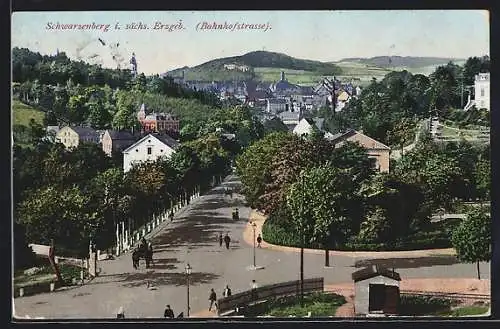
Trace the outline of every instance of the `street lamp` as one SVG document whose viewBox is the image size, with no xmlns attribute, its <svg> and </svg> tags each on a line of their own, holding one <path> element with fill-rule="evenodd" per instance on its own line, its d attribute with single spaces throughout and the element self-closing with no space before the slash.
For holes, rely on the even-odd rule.
<svg viewBox="0 0 500 329">
<path fill-rule="evenodd" d="M 253 265 L 255 269 L 256 267 L 256 241 L 255 234 L 256 228 L 257 226 L 255 222 L 252 222 L 251 227 L 252 225 L 253 233 Z"/>
<path fill-rule="evenodd" d="M 187 285 L 187 317 L 189 317 L 190 311 L 190 306 L 189 289 L 190 283 L 189 279 L 191 272 L 192 269 L 188 262 L 185 268 Z"/>
</svg>

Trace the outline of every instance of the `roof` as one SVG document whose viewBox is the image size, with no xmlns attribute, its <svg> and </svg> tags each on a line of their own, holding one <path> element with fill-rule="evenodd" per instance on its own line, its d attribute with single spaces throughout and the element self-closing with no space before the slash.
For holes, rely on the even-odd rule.
<svg viewBox="0 0 500 329">
<path fill-rule="evenodd" d="M 272 104 L 286 104 L 287 102 L 287 100 L 286 99 L 278 98 L 270 98 L 266 100 L 268 101 L 268 102 Z"/>
<path fill-rule="evenodd" d="M 124 150 L 123 149 L 123 153 L 125 153 L 136 146 L 141 143 L 145 140 L 151 137 L 153 137 L 159 140 L 166 145 L 174 149 L 178 147 L 180 143 L 171 137 L 165 134 L 154 133 L 150 133 L 145 136 L 134 143 Z"/>
<path fill-rule="evenodd" d="M 363 281 L 375 277 L 379 276 L 383 276 L 394 280 L 401 281 L 400 274 L 392 270 L 374 265 L 373 266 L 364 268 L 355 272 L 351 275 L 354 282 Z"/>
<path fill-rule="evenodd" d="M 377 147 L 373 147 L 372 149 L 386 149 L 390 150 L 390 147 L 376 140 L 353 129 L 352 129 L 347 130 L 347 131 L 335 134 L 331 137 L 329 137 L 329 140 L 335 143 L 339 142 L 344 139 L 346 139 L 354 135 L 358 134 L 363 136 L 373 141 Z"/>
<path fill-rule="evenodd" d="M 295 112 L 286 111 L 278 114 L 278 115 L 281 119 L 285 121 L 294 120 L 299 120 L 300 118 L 300 113 L 299 111 Z"/>
<path fill-rule="evenodd" d="M 107 130 L 108 134 L 109 134 L 111 139 L 114 140 L 135 140 L 136 138 L 131 132 L 127 131 L 109 130 Z"/>
<path fill-rule="evenodd" d="M 99 137 L 99 133 L 95 130 L 93 128 L 87 127 L 75 126 L 71 126 L 73 127 L 68 127 L 77 133 L 79 137 L 79 138 L 88 137 L 97 138 Z"/>
</svg>

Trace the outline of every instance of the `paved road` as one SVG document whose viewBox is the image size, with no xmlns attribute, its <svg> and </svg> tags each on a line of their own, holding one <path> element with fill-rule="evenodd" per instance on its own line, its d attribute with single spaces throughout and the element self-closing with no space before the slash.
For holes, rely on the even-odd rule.
<svg viewBox="0 0 500 329">
<path fill-rule="evenodd" d="M 182 311 L 186 314 L 187 297 L 185 265 L 188 261 L 192 267 L 190 296 L 191 314 L 207 310 L 209 289 L 214 287 L 219 297 L 226 283 L 230 285 L 234 293 L 248 289 L 253 278 L 261 285 L 283 281 L 299 279 L 299 258 L 297 253 L 271 250 L 257 249 L 257 264 L 266 268 L 256 271 L 247 269 L 253 263 L 252 248 L 244 242 L 242 235 L 251 210 L 243 205 L 243 198 L 224 196 L 222 187 L 237 184 L 236 177 L 229 176 L 222 185 L 195 200 L 180 213 L 173 223 L 164 222 L 152 239 L 155 250 L 155 268 L 132 270 L 130 253 L 113 260 L 99 262 L 103 273 L 86 285 L 52 293 L 14 299 L 16 317 L 69 318 L 114 318 L 119 307 L 123 306 L 127 318 L 154 318 L 161 317 L 166 304 L 170 304 L 176 315 Z M 305 278 L 323 276 L 326 284 L 352 282 L 350 275 L 359 266 L 381 263 L 394 265 L 403 278 L 427 278 L 436 277 L 459 278 L 476 278 L 476 268 L 474 264 L 458 264 L 454 258 L 447 256 L 407 259 L 381 259 L 373 260 L 343 256 L 330 257 L 332 267 L 324 268 L 324 255 L 305 254 Z M 219 247 L 217 237 L 220 232 L 229 232 L 233 242 L 229 250 Z M 482 278 L 489 278 L 490 264 L 481 264 Z M 240 211 L 240 221 L 231 220 L 231 210 L 237 206 Z M 156 289 L 151 291 L 145 286 L 149 280 Z"/>
</svg>

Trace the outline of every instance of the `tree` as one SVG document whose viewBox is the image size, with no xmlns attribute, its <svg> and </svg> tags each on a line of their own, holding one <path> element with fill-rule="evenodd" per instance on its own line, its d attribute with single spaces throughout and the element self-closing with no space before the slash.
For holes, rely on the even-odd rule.
<svg viewBox="0 0 500 329">
<path fill-rule="evenodd" d="M 491 180 L 491 164 L 489 160 L 481 159 L 475 164 L 475 170 L 474 175 L 475 173 L 476 189 L 481 199 L 486 200 L 490 200 Z"/>
<path fill-rule="evenodd" d="M 271 163 L 274 156 L 289 140 L 298 138 L 290 133 L 281 133 L 272 133 L 259 140 L 250 146 L 240 155 L 236 159 L 236 169 L 243 185 L 243 191 L 249 204 L 255 208 L 260 208 L 265 205 L 258 199 L 264 193 L 266 184 L 271 183 Z"/>
<path fill-rule="evenodd" d="M 356 189 L 347 170 L 340 170 L 329 165 L 306 170 L 302 172 L 299 179 L 291 185 L 286 195 L 286 201 L 295 223 L 297 223 L 296 232 L 303 237 L 303 242 L 312 245 L 321 245 L 325 250 L 325 266 L 329 266 L 328 255 L 330 246 L 339 244 L 350 234 L 352 227 L 347 208 L 353 204 L 349 201 L 354 198 L 354 194 Z"/>
<path fill-rule="evenodd" d="M 88 250 L 89 237 L 95 231 L 98 226 L 95 215 L 88 204 L 89 198 L 81 192 L 79 188 L 75 187 L 64 189 L 52 186 L 48 186 L 34 191 L 21 203 L 19 211 L 19 222 L 26 227 L 26 234 L 28 241 L 35 243 L 50 244 L 51 239 L 55 240 L 57 244 L 63 247 L 76 252 L 81 256 L 87 254 Z"/>
<path fill-rule="evenodd" d="M 403 151 L 405 143 L 413 139 L 413 134 L 412 134 L 415 130 L 416 123 L 412 120 L 406 117 L 402 119 L 402 120 L 395 124 L 392 130 L 388 132 L 388 138 L 391 142 L 392 145 L 398 145 L 401 149 L 401 155 L 403 155 Z"/>
<path fill-rule="evenodd" d="M 463 220 L 459 226 L 452 232 L 452 244 L 456 251 L 458 259 L 463 262 L 472 263 L 476 262 L 477 268 L 478 280 L 480 277 L 479 262 L 484 261 L 489 262 L 491 258 L 491 216 L 483 209 L 474 209 L 467 214 L 467 218 Z"/>
</svg>

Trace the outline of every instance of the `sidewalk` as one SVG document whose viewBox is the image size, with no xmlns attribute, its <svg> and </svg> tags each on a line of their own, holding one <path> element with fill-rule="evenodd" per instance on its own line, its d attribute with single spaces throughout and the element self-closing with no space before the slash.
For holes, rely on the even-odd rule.
<svg viewBox="0 0 500 329">
<path fill-rule="evenodd" d="M 382 258 L 408 258 L 436 256 L 453 256 L 456 254 L 454 248 L 447 248 L 445 249 L 413 250 L 414 251 L 387 251 L 383 252 L 357 251 L 329 251 L 330 256 L 340 256 L 357 258 L 360 257 L 369 257 L 373 259 Z M 267 217 L 263 214 L 253 209 L 250 216 L 250 220 L 243 233 L 243 238 L 246 243 L 253 245 L 253 230 L 249 222 L 254 222 L 256 225 L 256 234 L 262 232 L 262 227 Z M 261 247 L 266 249 L 287 252 L 293 252 L 300 253 L 300 248 L 281 246 L 275 245 L 268 243 L 263 240 L 261 244 Z M 325 254 L 324 250 L 312 249 L 305 248 L 303 252 L 311 254 Z"/>
</svg>

